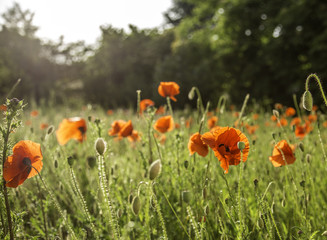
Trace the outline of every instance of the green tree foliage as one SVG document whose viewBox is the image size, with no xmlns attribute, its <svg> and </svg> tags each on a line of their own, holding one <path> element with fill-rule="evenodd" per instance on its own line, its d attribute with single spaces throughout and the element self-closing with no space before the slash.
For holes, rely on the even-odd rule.
<svg viewBox="0 0 327 240">
<path fill-rule="evenodd" d="M 99 102 L 108 107 L 123 106 L 127 106 L 131 103 L 134 103 L 136 98 L 136 90 L 142 90 L 142 98 L 153 98 L 158 95 L 156 89 L 157 85 L 154 84 L 154 73 L 157 64 L 163 60 L 166 55 L 171 54 L 170 45 L 173 35 L 170 31 L 160 34 L 157 29 L 149 30 L 140 30 L 130 24 L 130 31 L 129 35 L 120 29 L 116 29 L 111 26 L 101 26 L 102 36 L 100 46 L 95 53 L 87 62 L 85 77 L 85 98 L 93 102 Z"/>
</svg>

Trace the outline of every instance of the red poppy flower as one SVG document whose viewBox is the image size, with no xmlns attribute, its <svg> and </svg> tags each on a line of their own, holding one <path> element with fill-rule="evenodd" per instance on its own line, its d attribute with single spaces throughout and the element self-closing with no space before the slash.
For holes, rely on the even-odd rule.
<svg viewBox="0 0 327 240">
<path fill-rule="evenodd" d="M 312 128 L 309 121 L 307 120 L 304 125 L 296 125 L 295 132 L 296 137 L 302 139 L 310 132 L 312 131 Z"/>
<path fill-rule="evenodd" d="M 49 126 L 49 125 L 45 123 L 41 123 L 40 126 L 41 131 L 42 130 L 48 128 Z"/>
<path fill-rule="evenodd" d="M 296 117 L 294 118 L 293 118 L 290 124 L 290 126 L 296 125 L 294 126 L 296 126 L 300 124 L 301 124 L 301 118 L 297 117 Z"/>
<path fill-rule="evenodd" d="M 39 112 L 36 110 L 34 110 L 29 114 L 33 117 L 35 117 L 39 115 Z"/>
<path fill-rule="evenodd" d="M 140 113 L 144 113 L 142 112 L 145 111 L 147 107 L 152 106 L 156 105 L 155 104 L 152 100 L 148 99 L 142 99 L 144 100 L 140 101 Z"/>
<path fill-rule="evenodd" d="M 172 131 L 174 128 L 174 122 L 172 116 L 168 115 L 169 116 L 165 116 L 158 119 L 154 125 L 154 129 L 162 133 L 164 133 L 168 131 Z"/>
<path fill-rule="evenodd" d="M 314 115 L 312 114 L 308 116 L 308 121 L 309 119 L 310 123 L 312 123 L 316 121 L 317 121 L 317 115 Z"/>
<path fill-rule="evenodd" d="M 158 89 L 159 94 L 163 97 L 170 97 L 173 101 L 177 101 L 175 97 L 174 96 L 180 93 L 179 88 L 180 88 L 178 84 L 174 82 L 160 82 Z"/>
<path fill-rule="evenodd" d="M 245 142 L 245 147 L 242 152 L 242 160 L 244 163 L 247 159 L 249 151 L 249 142 L 246 136 L 239 130 L 234 128 L 226 127 L 221 127 L 216 129 L 212 131 L 202 134 L 202 141 L 209 146 L 213 150 L 215 155 L 221 163 L 221 167 L 225 170 L 225 173 L 228 173 L 229 165 L 238 165 L 241 160 L 241 152 L 237 146 L 238 142 Z"/>
<path fill-rule="evenodd" d="M 283 126 L 287 126 L 288 124 L 288 122 L 286 118 L 282 117 L 278 123 L 277 121 L 277 126 L 280 126 L 278 127 Z"/>
<path fill-rule="evenodd" d="M 155 113 L 156 115 L 165 114 L 165 107 L 164 106 L 160 106 L 156 111 Z"/>
<path fill-rule="evenodd" d="M 290 107 L 288 107 L 285 112 L 286 116 L 291 117 L 289 116 L 294 116 L 296 114 L 296 110 L 294 108 Z"/>
<path fill-rule="evenodd" d="M 43 158 L 40 146 L 40 144 L 33 142 L 29 140 L 24 140 L 17 143 L 13 148 L 13 155 L 9 156 L 4 163 L 3 176 L 6 182 L 6 186 L 14 188 L 22 184 L 25 180 L 34 176 L 39 172 L 41 171 L 43 164 L 42 160 Z M 33 166 L 34 168 L 30 167 Z"/>
<path fill-rule="evenodd" d="M 286 165 L 287 164 L 285 163 L 290 164 L 294 163 L 296 159 L 293 153 L 294 149 L 295 149 L 293 145 L 290 146 L 287 142 L 286 140 L 282 140 L 276 144 L 273 150 L 272 156 L 269 157 L 269 159 L 272 163 L 274 167 L 278 167 Z"/>
<path fill-rule="evenodd" d="M 5 104 L 1 104 L 3 105 L 0 105 L 0 111 L 7 111 L 7 106 Z"/>
<path fill-rule="evenodd" d="M 112 128 L 108 131 L 108 133 L 110 136 L 114 136 L 117 135 L 125 124 L 126 122 L 123 120 L 118 120 L 114 121 L 111 125 Z"/>
<path fill-rule="evenodd" d="M 127 136 L 127 137 L 130 142 L 134 142 L 142 140 L 141 139 L 140 135 L 139 135 L 138 131 L 134 130 L 133 130 L 131 135 Z"/>
<path fill-rule="evenodd" d="M 207 120 L 207 122 L 209 129 L 213 128 L 217 123 L 218 121 L 218 117 L 216 116 L 215 116 L 211 117 L 211 118 Z"/>
<path fill-rule="evenodd" d="M 113 114 L 113 110 L 109 109 L 109 111 L 108 109 L 106 113 L 108 114 L 106 115 L 112 115 Z"/>
<path fill-rule="evenodd" d="M 127 137 L 131 135 L 133 131 L 133 128 L 131 120 L 129 120 L 129 121 L 122 125 L 120 130 L 118 134 L 119 137 Z"/>
<path fill-rule="evenodd" d="M 188 147 L 190 154 L 191 155 L 192 155 L 196 152 L 201 156 L 205 157 L 208 153 L 208 147 L 206 144 L 205 145 L 201 139 L 201 135 L 198 131 L 197 133 L 194 133 L 190 138 L 188 143 Z"/>
<path fill-rule="evenodd" d="M 86 136 L 85 134 L 87 129 L 86 125 L 86 121 L 84 119 L 77 117 L 73 118 L 64 119 L 59 125 L 59 127 L 56 133 L 57 139 L 60 145 L 65 145 L 70 139 L 74 139 L 82 143 Z"/>
</svg>

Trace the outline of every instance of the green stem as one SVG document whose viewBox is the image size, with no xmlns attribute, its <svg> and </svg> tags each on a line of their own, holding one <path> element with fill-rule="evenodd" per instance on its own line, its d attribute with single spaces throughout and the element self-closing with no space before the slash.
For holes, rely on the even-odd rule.
<svg viewBox="0 0 327 240">
<path fill-rule="evenodd" d="M 37 188 L 38 186 L 39 197 L 41 208 L 43 218 L 43 222 L 45 234 L 46 240 L 50 239 L 48 237 L 48 231 L 46 221 L 46 215 L 44 209 L 43 201 L 41 197 L 42 192 L 40 186 L 39 182 L 36 177 Z"/>
<path fill-rule="evenodd" d="M 297 102 L 296 95 L 297 94 L 293 94 L 293 99 L 294 105 L 296 109 L 297 114 L 300 119 L 302 119 L 301 111 L 300 110 Z"/>
<path fill-rule="evenodd" d="M 309 91 L 309 81 L 311 78 L 315 79 L 318 84 L 321 94 L 324 100 L 325 105 L 327 106 L 327 100 L 325 95 L 323 89 L 321 82 L 319 78 L 316 74 L 310 74 L 307 78 L 305 84 L 305 90 L 308 91 Z"/>
<path fill-rule="evenodd" d="M 6 183 L 5 179 L 2 176 L 3 186 L 3 190 L 5 201 L 6 208 L 7 214 L 7 218 L 10 236 L 10 240 L 13 240 L 14 238 L 14 234 L 12 224 L 11 213 L 7 190 Z M 11 121 L 8 121 L 7 123 L 7 127 L 6 132 L 4 135 L 4 144 L 2 156 L 2 168 L 4 171 L 4 164 L 7 157 L 7 152 L 9 136 L 11 128 Z"/>
<path fill-rule="evenodd" d="M 170 99 L 168 96 L 167 98 L 166 98 L 169 111 L 171 116 L 173 117 L 173 112 Z"/>
</svg>

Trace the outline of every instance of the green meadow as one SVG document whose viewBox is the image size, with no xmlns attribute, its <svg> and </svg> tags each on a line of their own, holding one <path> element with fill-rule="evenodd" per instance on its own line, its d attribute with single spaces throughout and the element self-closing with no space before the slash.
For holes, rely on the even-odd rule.
<svg viewBox="0 0 327 240">
<path fill-rule="evenodd" d="M 287 113 L 290 106 L 276 104 L 273 110 L 263 109 L 260 105 L 246 99 L 241 107 L 235 108 L 228 102 L 221 100 L 217 107 L 210 104 L 193 109 L 174 110 L 174 102 L 169 100 L 163 113 L 156 114 L 157 106 L 150 106 L 140 114 L 138 101 L 135 108 L 107 110 L 95 105 L 68 107 L 45 106 L 21 101 L 7 100 L 7 110 L 1 110 L 1 149 L 3 167 L 6 157 L 13 154 L 13 146 L 21 140 L 29 140 L 40 144 L 43 166 L 39 173 L 16 187 L 5 187 L 6 179 L 1 186 L 0 211 L 0 239 L 10 239 L 11 232 L 15 239 L 323 239 L 327 237 L 326 208 L 327 163 L 326 152 L 327 133 L 324 122 L 326 117 L 320 108 L 310 111 L 303 110 L 302 103 L 293 107 L 293 113 Z M 215 126 L 236 128 L 244 134 L 249 144 L 247 160 L 237 165 L 230 165 L 227 174 L 220 165 L 221 161 L 210 147 L 207 155 L 203 157 L 196 153 L 191 156 L 188 145 L 191 135 L 197 132 L 209 133 L 208 119 L 218 117 Z M 82 140 L 71 139 L 63 145 L 58 143 L 58 128 L 63 119 L 78 117 L 86 121 L 86 131 Z M 276 168 L 269 159 L 276 144 L 284 139 L 291 145 L 295 162 Z M 109 136 L 113 122 L 118 120 L 131 121 L 133 129 L 138 132 L 138 139 L 133 140 L 117 135 Z M 173 113 L 174 129 L 162 134 L 153 127 L 158 119 Z M 290 125 L 294 117 L 310 124 L 310 130 L 300 137 L 296 133 L 297 125 Z M 9 140 L 5 138 L 10 124 Z M 10 210 L 11 224 L 8 219 L 8 206 Z M 281 119 L 286 120 L 287 124 L 281 124 Z M 286 153 L 281 153 L 285 162 Z M 2 168 L 2 174 L 7 170 Z"/>
</svg>

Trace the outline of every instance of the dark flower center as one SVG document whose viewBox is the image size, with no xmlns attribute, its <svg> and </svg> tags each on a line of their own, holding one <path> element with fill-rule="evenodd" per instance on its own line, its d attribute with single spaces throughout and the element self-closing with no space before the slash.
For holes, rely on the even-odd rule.
<svg viewBox="0 0 327 240">
<path fill-rule="evenodd" d="M 78 129 L 83 135 L 86 131 L 84 127 L 79 127 Z"/>
<path fill-rule="evenodd" d="M 225 144 L 221 144 L 218 146 L 219 148 L 223 146 L 225 147 L 225 151 L 228 152 L 230 152 L 230 148 L 229 147 L 224 145 Z"/>
<path fill-rule="evenodd" d="M 25 157 L 23 160 L 23 164 L 27 166 L 31 166 L 31 160 L 29 158 Z"/>
</svg>

